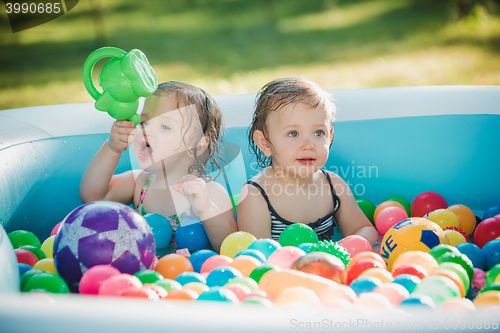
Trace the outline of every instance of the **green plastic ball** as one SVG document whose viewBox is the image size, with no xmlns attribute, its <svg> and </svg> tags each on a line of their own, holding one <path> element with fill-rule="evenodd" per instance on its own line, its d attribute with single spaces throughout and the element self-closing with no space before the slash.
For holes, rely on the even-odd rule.
<svg viewBox="0 0 500 333">
<path fill-rule="evenodd" d="M 473 265 L 471 261 L 466 255 L 459 253 L 458 254 L 454 253 L 446 253 L 436 259 L 439 265 L 445 262 L 452 262 L 458 264 L 464 268 L 469 278 L 469 281 L 473 281 L 474 273 L 474 269 Z"/>
<path fill-rule="evenodd" d="M 376 209 L 376 206 L 370 201 L 366 199 L 358 198 L 357 197 L 356 201 L 359 207 L 372 224 L 374 224 L 374 213 Z"/>
<path fill-rule="evenodd" d="M 433 275 L 423 279 L 420 284 L 415 287 L 413 293 L 418 294 L 427 295 L 435 302 L 438 307 L 448 299 L 454 297 L 460 297 L 460 292 L 458 286 L 450 279 L 446 277 L 437 275 Z"/>
<path fill-rule="evenodd" d="M 182 285 L 178 282 L 174 280 L 170 279 L 160 279 L 153 283 L 159 286 L 164 288 L 167 292 L 169 292 L 173 290 L 180 290 L 182 289 Z"/>
<path fill-rule="evenodd" d="M 487 273 L 485 283 L 487 285 L 493 283 L 494 283 L 495 280 L 500 273 L 500 264 L 497 264 L 491 268 Z"/>
<path fill-rule="evenodd" d="M 262 265 L 257 267 L 250 273 L 249 277 L 255 281 L 255 282 L 259 283 L 263 275 L 272 270 L 276 270 L 280 271 L 281 270 L 278 266 L 269 264 L 264 264 Z"/>
<path fill-rule="evenodd" d="M 404 208 L 407 213 L 408 217 L 411 217 L 411 203 L 405 198 L 401 196 L 395 195 L 393 196 L 391 196 L 384 200 L 384 202 L 387 201 L 394 201 L 400 203 Z"/>
<path fill-rule="evenodd" d="M 17 230 L 8 234 L 8 236 L 15 250 L 21 246 L 26 245 L 31 245 L 40 249 L 41 245 L 39 238 L 31 232 L 24 230 Z"/>
<path fill-rule="evenodd" d="M 43 290 L 47 292 L 54 293 L 69 293 L 69 289 L 66 283 L 59 275 L 47 272 L 43 272 L 35 275 L 29 279 L 22 290 L 24 292 L 28 292 L 36 290 Z"/>
<path fill-rule="evenodd" d="M 436 260 L 441 256 L 445 254 L 450 253 L 460 254 L 460 251 L 456 249 L 456 247 L 444 244 L 440 244 L 433 247 L 428 253 L 432 255 Z"/>
<path fill-rule="evenodd" d="M 318 242 L 318 237 L 315 231 L 310 227 L 305 224 L 299 223 L 295 223 L 286 227 L 282 232 L 279 238 L 279 242 L 281 246 L 297 246 L 303 243 L 314 243 Z"/>
<path fill-rule="evenodd" d="M 39 261 L 46 258 L 46 257 L 45 253 L 41 250 L 41 248 L 30 245 L 23 245 L 18 248 L 27 250 L 31 252 L 36 256 Z"/>
<path fill-rule="evenodd" d="M 153 270 L 145 269 L 140 271 L 139 271 L 134 274 L 133 275 L 137 277 L 143 284 L 147 284 L 156 283 L 156 281 L 164 279 L 164 277 L 159 273 Z"/>
</svg>

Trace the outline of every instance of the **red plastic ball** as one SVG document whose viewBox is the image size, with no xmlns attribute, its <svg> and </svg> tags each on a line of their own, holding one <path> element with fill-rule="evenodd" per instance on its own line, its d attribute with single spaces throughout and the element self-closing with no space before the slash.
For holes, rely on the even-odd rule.
<svg viewBox="0 0 500 333">
<path fill-rule="evenodd" d="M 429 192 L 424 192 L 418 195 L 413 201 L 411 205 L 411 211 L 412 217 L 423 217 L 424 215 L 437 209 L 446 209 L 448 206 L 446 201 L 443 196 L 435 192 Z"/>
<path fill-rule="evenodd" d="M 422 279 L 428 276 L 427 270 L 424 268 L 418 265 L 414 264 L 408 264 L 399 267 L 395 270 L 392 273 L 393 277 L 395 277 L 402 274 L 410 274 Z"/>
<path fill-rule="evenodd" d="M 24 263 L 30 265 L 32 268 L 38 261 L 38 259 L 35 254 L 25 249 L 15 249 L 14 251 L 17 257 L 18 264 L 19 263 Z"/>
<path fill-rule="evenodd" d="M 475 230 L 474 237 L 474 241 L 477 246 L 481 248 L 490 241 L 495 239 L 500 236 L 500 214 L 493 217 L 486 219 L 479 223 Z"/>
<path fill-rule="evenodd" d="M 381 268 L 385 270 L 386 269 L 384 263 L 383 265 L 380 261 L 373 259 L 363 259 L 361 260 L 360 260 L 351 267 L 349 269 L 347 273 L 347 285 L 348 285 L 361 274 L 361 273 L 370 268 L 374 268 L 376 267 Z"/>
</svg>

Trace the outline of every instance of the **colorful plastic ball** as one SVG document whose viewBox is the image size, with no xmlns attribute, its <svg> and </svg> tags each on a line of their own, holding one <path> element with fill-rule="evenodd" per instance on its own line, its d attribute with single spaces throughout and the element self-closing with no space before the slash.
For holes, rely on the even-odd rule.
<svg viewBox="0 0 500 333">
<path fill-rule="evenodd" d="M 168 247 L 172 239 L 173 231 L 172 227 L 168 219 L 164 216 L 160 214 L 155 213 L 145 214 L 144 217 L 146 220 L 152 231 L 155 243 L 156 249 L 162 249 Z"/>
<path fill-rule="evenodd" d="M 385 268 L 386 270 L 387 266 L 386 263 L 380 255 L 374 252 L 368 251 L 364 251 L 366 252 L 360 252 L 353 256 L 349 262 L 347 266 L 347 270 L 348 270 L 357 262 L 362 259 L 374 259 L 380 262 Z"/>
<path fill-rule="evenodd" d="M 143 286 L 139 287 L 133 286 L 129 288 L 122 291 L 119 296 L 123 297 L 142 298 L 150 300 L 159 300 L 159 296 L 157 292 L 156 292 L 150 288 Z"/>
<path fill-rule="evenodd" d="M 261 261 L 251 256 L 246 255 L 242 255 L 235 257 L 231 263 L 228 265 L 238 270 L 243 276 L 248 277 L 254 269 L 262 265 Z"/>
<path fill-rule="evenodd" d="M 415 264 L 405 264 L 392 271 L 392 275 L 396 278 L 398 276 L 403 274 L 407 274 L 415 276 L 419 278 L 420 279 L 422 279 L 428 276 L 427 271 L 427 270 L 420 266 Z"/>
<path fill-rule="evenodd" d="M 173 290 L 167 294 L 168 295 L 164 298 L 167 300 L 177 300 L 192 301 L 196 300 L 199 296 L 199 295 L 196 291 L 189 289 L 182 289 L 180 290 Z"/>
<path fill-rule="evenodd" d="M 41 248 L 41 249 L 44 253 L 47 259 L 48 258 L 53 258 L 53 246 L 55 238 L 55 235 L 53 235 L 49 237 L 42 243 Z"/>
<path fill-rule="evenodd" d="M 33 267 L 27 264 L 23 263 L 19 263 L 18 265 L 19 277 L 20 277 L 25 273 L 33 269 Z"/>
<path fill-rule="evenodd" d="M 205 277 L 199 273 L 193 272 L 185 272 L 178 275 L 175 279 L 175 281 L 179 282 L 182 286 L 186 285 L 186 284 L 195 282 L 199 283 L 206 284 L 207 281 Z"/>
<path fill-rule="evenodd" d="M 281 268 L 275 265 L 265 264 L 255 268 L 250 274 L 249 277 L 255 281 L 255 282 L 259 283 L 260 280 L 264 274 L 271 270 L 281 270 Z"/>
<path fill-rule="evenodd" d="M 450 279 L 446 277 L 437 275 L 433 275 L 423 279 L 419 285 L 415 288 L 414 293 L 422 294 L 427 295 L 432 298 L 435 303 L 438 307 L 446 300 L 453 297 L 460 297 L 460 291 L 457 285 Z"/>
<path fill-rule="evenodd" d="M 277 266 L 281 268 L 290 268 L 296 260 L 305 255 L 304 251 L 296 247 L 292 246 L 285 246 L 280 249 L 275 251 L 268 259 L 268 264 Z"/>
<path fill-rule="evenodd" d="M 460 253 L 456 247 L 448 245 L 449 244 L 441 244 L 432 248 L 429 252 L 436 260 L 441 256 L 447 253 L 456 253 L 456 254 Z"/>
<path fill-rule="evenodd" d="M 436 309 L 437 307 L 433 299 L 430 297 L 426 295 L 416 294 L 417 293 L 412 293 L 409 297 L 401 302 L 398 307 L 408 309 Z"/>
<path fill-rule="evenodd" d="M 329 307 L 331 301 L 337 299 L 342 299 L 347 301 L 352 304 L 357 300 L 357 296 L 353 289 L 348 286 L 339 284 L 339 285 L 327 289 L 319 295 L 321 300 L 325 306 Z"/>
<path fill-rule="evenodd" d="M 247 286 L 251 291 L 252 292 L 257 291 L 259 288 L 258 283 L 254 280 L 251 278 L 242 276 L 238 276 L 228 280 L 227 284 L 237 283 L 240 284 Z"/>
<path fill-rule="evenodd" d="M 276 241 L 272 239 L 263 238 L 255 241 L 247 247 L 250 249 L 261 251 L 260 252 L 265 255 L 266 261 L 272 253 L 278 249 L 282 248 L 282 246 Z"/>
<path fill-rule="evenodd" d="M 486 261 L 485 268 L 486 272 L 487 271 L 494 267 L 495 265 L 500 264 L 500 239 L 496 239 L 490 241 L 483 246 L 482 251 Z"/>
<path fill-rule="evenodd" d="M 14 249 L 16 249 L 24 245 L 31 245 L 40 248 L 41 246 L 40 240 L 39 240 L 37 236 L 32 233 L 32 232 L 24 230 L 17 230 L 8 234 L 8 237 L 10 240 Z"/>
<path fill-rule="evenodd" d="M 494 282 L 490 284 L 483 286 L 485 287 L 478 292 L 481 293 L 486 292 L 492 290 L 496 291 L 500 291 L 500 283 Z"/>
<path fill-rule="evenodd" d="M 476 310 L 475 306 L 472 301 L 466 298 L 449 298 L 451 299 L 447 299 L 441 306 L 440 309 L 441 311 L 460 312 L 472 312 Z"/>
<path fill-rule="evenodd" d="M 53 228 L 50 235 L 53 236 L 55 236 L 57 232 L 59 229 L 59 228 L 63 221 L 62 221 L 58 223 L 53 227 Z"/>
<path fill-rule="evenodd" d="M 98 294 L 100 287 L 105 280 L 112 276 L 120 274 L 120 271 L 116 268 L 112 266 L 108 265 L 96 265 L 87 270 L 83 275 L 80 281 L 79 286 L 79 294 Z"/>
<path fill-rule="evenodd" d="M 455 214 L 459 221 L 459 227 L 468 235 L 472 235 L 476 227 L 476 217 L 472 210 L 465 205 L 457 204 L 458 205 L 453 205 L 447 208 L 447 209 Z"/>
<path fill-rule="evenodd" d="M 187 272 L 192 272 L 193 268 L 191 263 L 187 257 L 175 253 L 171 253 L 160 258 L 156 266 L 155 271 L 161 274 L 164 278 L 169 279 L 174 279 L 182 273 Z"/>
<path fill-rule="evenodd" d="M 485 220 L 491 218 L 500 214 L 500 204 L 494 204 L 486 209 L 483 214 L 483 220 Z"/>
<path fill-rule="evenodd" d="M 359 276 L 359 277 L 366 276 L 371 276 L 376 278 L 380 280 L 383 284 L 392 282 L 394 279 L 390 272 L 389 273 L 386 269 L 375 267 L 377 268 L 370 268 L 362 272 Z"/>
<path fill-rule="evenodd" d="M 490 290 L 477 295 L 478 296 L 474 299 L 473 303 L 479 310 L 479 308 L 490 307 L 495 306 L 497 310 L 499 306 L 500 308 L 500 291 Z"/>
<path fill-rule="evenodd" d="M 309 253 L 309 249 L 315 244 L 311 243 L 303 243 L 297 246 L 297 247 L 307 253 L 308 251 Z"/>
<path fill-rule="evenodd" d="M 458 227 L 460 226 L 459 221 L 457 217 L 452 211 L 445 209 L 436 209 L 428 214 L 427 219 L 439 225 L 440 227 L 444 229 L 448 227 Z"/>
<path fill-rule="evenodd" d="M 31 245 L 23 245 L 18 248 L 20 249 L 24 249 L 29 251 L 33 253 L 37 258 L 39 260 L 45 259 L 46 257 L 45 253 L 44 253 L 40 247 L 36 247 Z"/>
<path fill-rule="evenodd" d="M 143 284 L 150 284 L 155 283 L 155 282 L 164 278 L 161 274 L 156 271 L 152 270 L 142 270 L 138 272 L 137 272 L 133 275 L 137 277 Z"/>
<path fill-rule="evenodd" d="M 59 275 L 47 272 L 43 272 L 33 276 L 27 281 L 22 290 L 24 292 L 28 292 L 34 290 L 43 290 L 47 292 L 54 293 L 69 293 L 69 289 L 66 283 Z"/>
<path fill-rule="evenodd" d="M 414 217 L 423 217 L 424 215 L 437 209 L 443 209 L 449 207 L 446 201 L 439 193 L 428 191 L 430 192 L 424 192 L 416 196 L 411 205 L 411 215 Z"/>
<path fill-rule="evenodd" d="M 307 273 L 314 274 L 334 281 L 340 284 L 345 284 L 347 278 L 345 265 L 340 259 L 328 253 L 318 252 L 312 252 L 306 254 L 295 261 L 291 267 L 293 269 Z"/>
<path fill-rule="evenodd" d="M 211 287 L 208 291 L 201 293 L 197 299 L 197 301 L 215 301 L 233 303 L 239 303 L 238 299 L 235 294 L 231 291 L 223 287 L 219 287 L 218 286 L 214 287 Z"/>
<path fill-rule="evenodd" d="M 463 267 L 467 273 L 469 281 L 467 284 L 464 280 L 464 285 L 470 285 L 470 281 L 474 280 L 473 279 L 474 273 L 474 268 L 472 263 L 468 257 L 463 254 L 455 254 L 450 253 L 440 256 L 437 260 L 438 264 L 440 265 L 443 263 L 448 262 L 455 263 Z"/>
<path fill-rule="evenodd" d="M 352 281 L 349 285 L 349 286 L 356 294 L 358 296 L 363 293 L 370 292 L 383 285 L 383 283 L 378 279 L 374 277 L 369 276 L 365 276 L 361 277 L 361 276 Z"/>
<path fill-rule="evenodd" d="M 375 223 L 377 230 L 382 236 L 392 227 L 399 222 L 408 218 L 408 216 L 405 210 L 399 207 L 393 206 L 389 206 L 381 210 L 377 216 Z"/>
<path fill-rule="evenodd" d="M 451 262 L 445 262 L 443 263 L 442 263 L 438 266 L 437 270 L 446 270 L 451 271 L 458 275 L 462 282 L 464 287 L 464 291 L 466 294 L 469 289 L 471 282 L 471 281 L 468 276 L 466 271 L 463 267 L 458 264 Z"/>
<path fill-rule="evenodd" d="M 458 274 L 450 270 L 442 269 L 437 269 L 434 273 L 433 275 L 438 275 L 446 277 L 453 281 L 459 289 L 460 295 L 460 297 L 465 297 L 466 294 L 463 281 L 461 279 Z"/>
<path fill-rule="evenodd" d="M 217 255 L 217 253 L 211 250 L 206 249 L 202 249 L 202 250 L 195 251 L 189 258 L 189 260 L 191 263 L 193 267 L 193 271 L 199 273 L 200 273 L 201 268 L 205 261 L 209 258 L 213 256 Z"/>
<path fill-rule="evenodd" d="M 466 243 L 468 241 L 467 240 L 459 231 L 451 229 L 445 229 L 444 232 L 449 242 L 450 247 L 451 246 L 455 246 L 462 243 Z"/>
<path fill-rule="evenodd" d="M 209 290 L 209 288 L 205 283 L 197 282 L 190 282 L 182 286 L 182 289 L 189 289 L 195 291 L 198 295 L 201 294 L 201 293 Z"/>
<path fill-rule="evenodd" d="M 392 306 L 396 306 L 405 299 L 409 297 L 410 294 L 407 289 L 399 284 L 393 283 L 386 283 L 381 286 L 377 287 L 373 292 L 384 296 L 388 299 Z"/>
<path fill-rule="evenodd" d="M 486 275 L 485 282 L 486 284 L 490 284 L 494 282 L 500 275 L 500 264 L 497 264 L 488 271 Z"/>
<path fill-rule="evenodd" d="M 374 259 L 361 259 L 356 263 L 352 266 L 350 268 L 347 272 L 347 278 L 346 282 L 349 286 L 353 280 L 357 278 L 364 271 L 370 268 L 374 268 L 376 267 L 380 268 L 385 269 L 384 265 L 382 264 L 378 261 Z"/>
<path fill-rule="evenodd" d="M 356 198 L 356 201 L 359 207 L 370 221 L 373 225 L 374 223 L 374 214 L 376 207 L 372 202 L 366 199 L 358 198 Z"/>
<path fill-rule="evenodd" d="M 161 279 L 163 280 L 159 280 L 154 283 L 155 284 L 163 288 L 168 292 L 175 290 L 179 290 L 183 289 L 183 286 L 178 282 L 174 280 L 170 279 Z"/>
<path fill-rule="evenodd" d="M 224 285 L 224 289 L 225 288 L 233 292 L 236 296 L 240 302 L 244 300 L 248 294 L 250 294 L 251 291 L 249 287 L 244 285 L 240 283 L 231 283 Z"/>
<path fill-rule="evenodd" d="M 229 266 L 229 265 L 233 260 L 233 259 L 225 255 L 216 255 L 208 258 L 203 264 L 200 270 L 200 273 L 209 273 L 213 270 L 218 267 L 225 266 Z"/>
<path fill-rule="evenodd" d="M 409 293 L 411 294 L 414 290 L 417 285 L 421 283 L 421 279 L 414 275 L 408 274 L 400 274 L 394 278 L 393 283 L 396 283 L 401 285 L 406 288 Z"/>
<path fill-rule="evenodd" d="M 373 218 L 376 223 L 378 215 L 384 208 L 391 207 L 397 207 L 403 210 L 405 210 L 403 206 L 399 202 L 393 201 L 385 201 L 376 207 Z"/>
<path fill-rule="evenodd" d="M 455 245 L 457 249 L 458 250 L 463 254 L 467 256 L 471 261 L 474 267 L 474 268 L 478 268 L 482 270 L 484 270 L 486 264 L 486 260 L 484 255 L 481 249 L 476 245 L 472 243 L 466 242 Z"/>
<path fill-rule="evenodd" d="M 38 261 L 33 267 L 33 268 L 38 269 L 55 274 L 57 274 L 57 271 L 55 267 L 54 262 L 52 258 L 45 258 L 43 259 Z"/>
<path fill-rule="evenodd" d="M 45 273 L 44 271 L 37 269 L 32 269 L 26 272 L 21 276 L 20 283 L 21 290 L 23 290 L 24 287 L 28 281 L 30 279 L 34 276 L 41 273 Z"/>
<path fill-rule="evenodd" d="M 409 218 L 411 215 L 411 204 L 407 199 L 403 197 L 398 195 L 394 195 L 385 199 L 384 201 L 392 201 L 400 203 L 404 208 Z"/>
<path fill-rule="evenodd" d="M 293 223 L 295 224 L 288 225 L 282 232 L 279 237 L 279 243 L 282 247 L 287 246 L 297 246 L 303 243 L 316 243 L 319 241 L 318 237 L 316 233 L 312 228 L 305 224 L 299 223 Z"/>
<path fill-rule="evenodd" d="M 66 216 L 57 233 L 54 242 L 54 262 L 58 272 L 67 283 L 71 290 L 76 290 L 83 274 L 88 268 L 100 264 L 109 264 L 117 268 L 123 273 L 133 274 L 142 269 L 151 269 L 154 261 L 156 251 L 152 232 L 145 219 L 135 210 L 123 204 L 109 201 L 95 201 L 81 206 L 75 209 Z"/>
<path fill-rule="evenodd" d="M 380 294 L 372 293 L 362 293 L 358 298 L 353 304 L 353 308 L 374 310 L 379 311 L 388 311 L 392 309 L 392 305 L 386 297 Z"/>
<path fill-rule="evenodd" d="M 121 273 L 119 274 L 113 275 L 108 278 L 102 282 L 99 288 L 98 294 L 105 296 L 120 296 L 123 291 L 133 286 L 141 288 L 142 284 L 138 278 L 132 275 L 125 273 Z"/>
<path fill-rule="evenodd" d="M 351 257 L 361 252 L 369 251 L 373 251 L 371 243 L 365 238 L 361 236 L 357 235 L 350 235 L 338 241 L 338 243 L 344 247 L 350 255 Z"/>
<path fill-rule="evenodd" d="M 221 245 L 220 252 L 221 255 L 225 255 L 232 258 L 239 252 L 243 250 L 248 248 L 252 243 L 256 241 L 256 238 L 252 234 L 245 232 L 239 231 L 231 234 L 226 237 L 223 241 Z"/>
<path fill-rule="evenodd" d="M 296 286 L 292 287 L 289 287 L 280 292 L 278 296 L 274 300 L 274 307 L 280 307 L 297 302 L 304 303 L 312 307 L 318 308 L 322 305 L 320 300 L 318 296 L 311 290 L 307 288 L 300 286 Z"/>
<path fill-rule="evenodd" d="M 481 248 L 490 241 L 495 239 L 500 236 L 500 214 L 493 217 L 484 220 L 477 225 L 474 235 L 474 240 L 475 244 Z"/>
<path fill-rule="evenodd" d="M 207 277 L 206 282 L 207 286 L 212 287 L 218 286 L 222 287 L 231 279 L 235 277 L 239 277 L 243 275 L 236 269 L 232 267 L 228 266 L 220 266 L 211 271 Z"/>
<path fill-rule="evenodd" d="M 206 249 L 210 243 L 209 239 L 202 222 L 195 220 L 187 220 L 180 224 L 175 233 L 175 240 L 179 249 L 186 248 L 191 252 L 194 252 L 202 249 Z"/>
<path fill-rule="evenodd" d="M 13 250 L 17 258 L 17 262 L 20 263 L 25 263 L 33 267 L 36 263 L 38 259 L 35 254 L 29 251 L 24 249 L 17 248 Z"/>
<path fill-rule="evenodd" d="M 413 218 L 406 219 L 398 223 L 388 230 L 382 241 L 381 250 L 381 255 L 386 262 L 389 270 L 392 270 L 392 264 L 400 254 L 409 251 L 418 251 L 429 252 L 434 246 L 448 242 L 441 227 L 431 221 L 421 218 L 411 217 Z"/>
<path fill-rule="evenodd" d="M 263 253 L 258 250 L 254 249 L 244 249 L 236 254 L 233 259 L 243 255 L 246 256 L 250 256 L 255 258 L 261 262 L 263 264 L 267 262 L 267 258 L 265 257 Z"/>
<path fill-rule="evenodd" d="M 427 271 L 427 275 L 431 275 L 438 266 L 438 263 L 434 257 L 428 253 L 420 251 L 409 251 L 400 255 L 394 262 L 392 268 L 394 270 L 401 266 L 403 266 L 409 263 L 417 265 L 422 267 Z"/>
</svg>

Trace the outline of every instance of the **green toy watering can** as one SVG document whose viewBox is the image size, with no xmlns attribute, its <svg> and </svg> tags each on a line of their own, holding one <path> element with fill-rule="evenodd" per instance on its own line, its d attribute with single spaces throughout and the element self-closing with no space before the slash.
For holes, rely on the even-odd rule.
<svg viewBox="0 0 500 333">
<path fill-rule="evenodd" d="M 133 122 L 136 126 L 140 121 L 140 116 L 136 113 L 139 105 L 139 98 L 149 96 L 157 89 L 158 83 L 156 75 L 149 63 L 146 57 L 140 50 L 134 49 L 127 53 L 123 50 L 113 47 L 103 47 L 92 52 L 85 61 L 83 67 L 83 80 L 85 87 L 91 96 L 96 100 L 95 107 L 98 110 L 108 112 L 110 116 L 118 120 L 127 120 Z M 92 70 L 95 65 L 101 58 L 112 57 L 106 64 L 99 75 L 99 84 L 103 90 L 102 94 L 97 88 L 92 81 Z"/>
</svg>

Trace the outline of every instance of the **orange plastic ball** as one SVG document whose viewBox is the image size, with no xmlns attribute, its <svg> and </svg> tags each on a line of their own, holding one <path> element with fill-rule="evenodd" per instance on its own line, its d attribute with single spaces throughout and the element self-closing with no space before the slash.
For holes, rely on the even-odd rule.
<svg viewBox="0 0 500 333">
<path fill-rule="evenodd" d="M 453 212 L 457 217 L 459 221 L 460 227 L 467 235 L 472 235 L 476 227 L 476 219 L 475 215 L 471 209 L 466 206 L 459 204 L 448 207 L 447 209 Z"/>
<path fill-rule="evenodd" d="M 356 263 L 360 260 L 365 259 L 374 259 L 382 263 L 385 268 L 387 268 L 387 266 L 385 262 L 382 257 L 378 254 L 374 252 L 366 251 L 357 254 L 352 257 L 348 264 L 346 269 L 349 270 Z"/>
<path fill-rule="evenodd" d="M 481 293 L 475 298 L 473 302 L 476 307 L 484 307 L 495 306 L 500 309 L 500 291 L 490 290 L 485 292 Z"/>
<path fill-rule="evenodd" d="M 406 211 L 404 207 L 399 203 L 395 201 L 385 201 L 380 204 L 380 206 L 379 204 L 375 210 L 373 219 L 376 221 L 376 219 L 380 211 L 385 208 L 393 206 L 398 207 Z"/>
<path fill-rule="evenodd" d="M 400 267 L 409 264 L 414 264 L 420 266 L 426 270 L 428 275 L 432 275 L 435 270 L 438 266 L 436 259 L 426 252 L 420 251 L 408 251 L 399 255 L 394 262 L 392 266 L 392 271 L 396 270 Z"/>
<path fill-rule="evenodd" d="M 370 268 L 362 272 L 359 276 L 359 277 L 364 276 L 369 276 L 374 277 L 380 280 L 383 284 L 393 282 L 394 278 L 391 273 L 386 270 L 387 269 L 380 268 L 374 267 L 376 268 Z"/>
<path fill-rule="evenodd" d="M 185 284 L 182 288 L 183 290 L 187 289 L 195 291 L 198 295 L 201 294 L 201 293 L 209 290 L 209 288 L 206 284 L 199 282 L 192 282 Z"/>
<path fill-rule="evenodd" d="M 248 277 L 253 270 L 261 265 L 260 261 L 254 257 L 245 255 L 241 255 L 237 257 L 228 265 L 238 270 L 243 276 Z"/>
<path fill-rule="evenodd" d="M 179 274 L 186 272 L 193 272 L 193 268 L 191 263 L 188 258 L 182 255 L 171 253 L 160 258 L 156 266 L 155 270 L 159 273 L 166 279 L 170 279 L 174 280 Z"/>
<path fill-rule="evenodd" d="M 163 299 L 168 300 L 174 300 L 172 299 L 179 300 L 185 300 L 192 301 L 198 298 L 199 294 L 195 291 L 190 289 L 182 289 L 180 290 L 174 290 L 168 293 L 168 295 Z"/>
<path fill-rule="evenodd" d="M 442 269 L 436 269 L 433 274 L 434 275 L 439 275 L 447 277 L 453 281 L 458 287 L 460 292 L 461 297 L 465 297 L 465 290 L 463 281 L 460 278 L 457 273 L 454 272 L 450 270 Z"/>
</svg>

